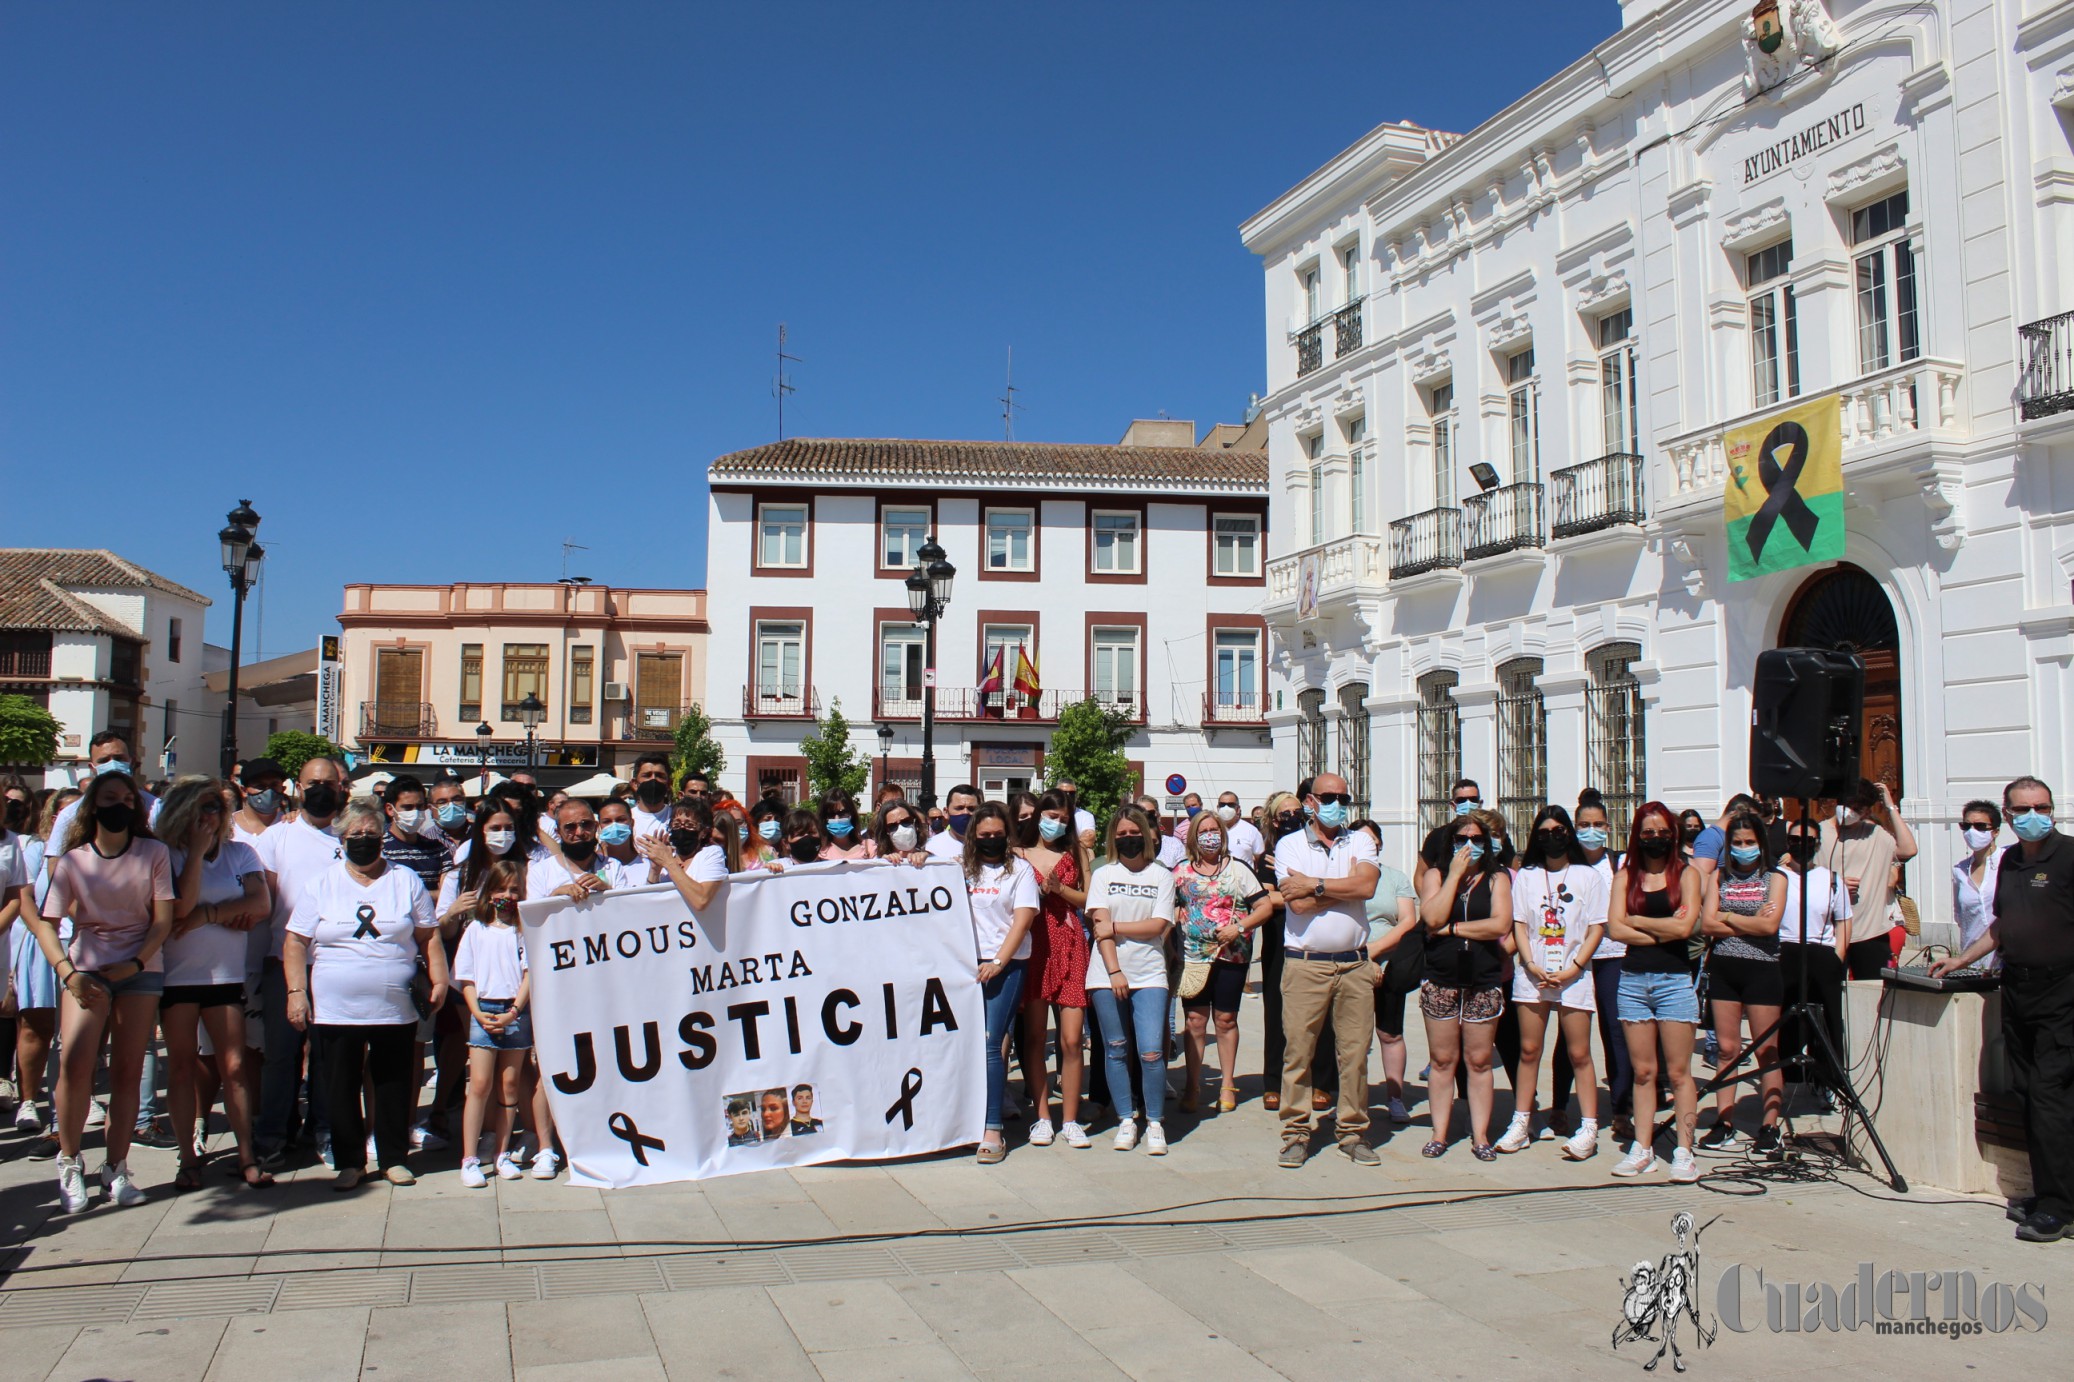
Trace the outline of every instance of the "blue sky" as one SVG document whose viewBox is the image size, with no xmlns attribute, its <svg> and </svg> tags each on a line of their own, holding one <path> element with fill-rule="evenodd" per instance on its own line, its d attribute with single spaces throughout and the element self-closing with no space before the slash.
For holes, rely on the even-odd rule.
<svg viewBox="0 0 2074 1382">
<path fill-rule="evenodd" d="M 797 356 L 786 430 L 795 435 L 998 437 L 1005 354 L 1014 347 L 1021 439 L 1115 441 L 1132 415 L 1236 421 L 1263 380 L 1260 270 L 1237 238 L 1238 223 L 1384 118 L 1467 130 L 1619 27 L 1615 0 L 1487 0 L 1482 5 L 1155 3 L 435 3 L 114 5 L 83 2 L 0 9 L 0 544 L 106 546 L 215 596 L 209 638 L 228 643 L 228 601 L 213 535 L 238 497 L 253 499 L 271 550 L 263 647 L 284 654 L 330 630 L 347 580 L 553 579 L 573 538 L 572 571 L 620 585 L 703 582 L 704 466 L 716 455 L 774 439 L 774 330 L 785 320 Z"/>
</svg>

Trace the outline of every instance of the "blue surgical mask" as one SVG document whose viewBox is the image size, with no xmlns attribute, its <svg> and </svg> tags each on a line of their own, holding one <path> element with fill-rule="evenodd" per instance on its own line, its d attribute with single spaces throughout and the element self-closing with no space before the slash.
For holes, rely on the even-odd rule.
<svg viewBox="0 0 2074 1382">
<path fill-rule="evenodd" d="M 1192 819 L 1199 814 L 1202 809 L 1200 806 L 1190 806 L 1186 808 L 1186 814 L 1188 818 Z"/>
<path fill-rule="evenodd" d="M 826 823 L 826 828 L 829 834 L 837 838 L 847 838 L 852 834 L 855 828 L 855 823 L 853 818 L 846 816 L 836 816 L 828 819 Z"/>
<path fill-rule="evenodd" d="M 1350 811 L 1348 805 L 1338 802 L 1327 802 L 1319 806 L 1314 813 L 1314 817 L 1320 825 L 1336 830 L 1344 827 L 1350 818 Z"/>
<path fill-rule="evenodd" d="M 1478 802 L 1474 799 L 1455 802 L 1455 814 L 1458 818 L 1467 815 L 1477 808 Z"/>
<path fill-rule="evenodd" d="M 750 832 L 746 825 L 738 826 L 738 834 L 739 840 L 743 843 L 747 843 L 750 837 Z"/>
<path fill-rule="evenodd" d="M 1485 856 L 1487 846 L 1481 839 L 1467 842 L 1466 847 L 1472 862 L 1479 861 Z"/>
<path fill-rule="evenodd" d="M 1607 845 L 1609 836 L 1606 828 L 1586 826 L 1578 828 L 1575 833 L 1576 841 L 1586 849 L 1594 850 L 1603 848 Z"/>
<path fill-rule="evenodd" d="M 1742 847 L 1731 847 L 1729 854 L 1734 863 L 1746 867 L 1757 863 L 1762 856 L 1762 849 L 1758 846 L 1744 846 Z"/>
<path fill-rule="evenodd" d="M 600 826 L 597 837 L 601 843 L 610 846 L 624 845 L 630 842 L 633 836 L 633 827 L 627 822 L 613 822 Z"/>
<path fill-rule="evenodd" d="M 1064 821 L 1053 817 L 1041 817 L 1038 826 L 1041 837 L 1047 842 L 1054 842 L 1064 836 L 1067 828 Z"/>
<path fill-rule="evenodd" d="M 2045 812 L 2037 810 L 2026 810 L 2009 816 L 2009 824 L 2019 839 L 2028 843 L 2034 843 L 2043 839 L 2053 831 L 2053 818 Z"/>
<path fill-rule="evenodd" d="M 246 800 L 249 808 L 259 815 L 270 816 L 278 813 L 281 803 L 279 790 L 269 789 L 251 794 Z"/>
<path fill-rule="evenodd" d="M 469 817 L 466 807 L 458 802 L 449 802 L 437 808 L 435 812 L 435 819 L 441 828 L 450 831 L 455 831 L 467 824 Z M 274 795 L 270 793 L 262 793 L 262 797 Z"/>
<path fill-rule="evenodd" d="M 962 839 L 970 825 L 972 818 L 972 812 L 955 812 L 948 815 L 948 828 L 955 835 Z"/>
<path fill-rule="evenodd" d="M 758 833 L 765 842 L 776 842 L 782 834 L 782 824 L 776 817 L 765 817 L 757 826 Z"/>
</svg>

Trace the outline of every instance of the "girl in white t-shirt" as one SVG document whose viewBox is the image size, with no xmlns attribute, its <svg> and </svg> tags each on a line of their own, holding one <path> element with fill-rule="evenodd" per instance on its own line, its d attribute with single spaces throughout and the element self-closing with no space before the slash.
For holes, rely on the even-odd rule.
<svg viewBox="0 0 2074 1382">
<path fill-rule="evenodd" d="M 1512 886 L 1515 943 L 1519 962 L 1514 970 L 1512 998 L 1520 1020 L 1521 1046 L 1515 1082 L 1516 1107 L 1509 1128 L 1496 1144 L 1498 1152 L 1521 1152 L 1530 1142 L 1541 1058 L 1550 1015 L 1557 1012 L 1559 1027 L 1575 1079 L 1582 1117 L 1577 1131 L 1562 1147 L 1566 1158 L 1583 1161 L 1596 1153 L 1598 1136 L 1597 1080 L 1591 1053 L 1591 1030 L 1596 1009 L 1592 959 L 1604 932 L 1608 895 L 1601 873 L 1583 858 L 1566 809 L 1550 804 L 1537 813 Z"/>
<path fill-rule="evenodd" d="M 532 1044 L 529 1013 L 530 979 L 519 928 L 517 906 L 525 894 L 525 869 L 513 861 L 498 861 L 484 876 L 472 919 L 461 936 L 452 975 L 469 1010 L 469 1076 L 463 1118 L 461 1181 L 467 1189 L 486 1186 L 479 1155 L 485 1117 L 493 1092 L 497 1095 L 495 1171 L 500 1179 L 517 1180 L 524 1174 L 509 1153 L 513 1128 L 524 1089 L 527 1063 Z M 552 1148 L 551 1133 L 543 1127 L 540 1133 L 542 1149 Z"/>
<path fill-rule="evenodd" d="M 1103 1051 L 1110 1093 L 1120 1121 L 1113 1146 L 1120 1151 L 1132 1150 L 1138 1137 L 1128 1054 L 1135 1046 L 1141 1061 L 1146 1151 L 1161 1156 L 1168 1150 L 1162 1127 L 1169 995 L 1163 941 L 1176 916 L 1174 875 L 1154 861 L 1159 832 L 1143 810 L 1131 805 L 1120 809 L 1111 825 L 1108 846 L 1110 862 L 1094 871 L 1085 905 L 1094 941 L 1088 972 L 1089 1003 Z"/>
<path fill-rule="evenodd" d="M 1025 963 L 1031 953 L 1030 931 L 1042 903 L 1034 869 L 1011 853 L 1010 818 L 1000 803 L 987 803 L 977 808 L 967 829 L 962 863 L 971 906 L 986 1018 L 987 1097 L 985 1130 L 977 1156 L 983 1164 L 999 1163 L 1006 1155 L 1003 1122 L 1007 1069 L 1003 1047 L 1014 1030 L 1021 1003 Z"/>
</svg>

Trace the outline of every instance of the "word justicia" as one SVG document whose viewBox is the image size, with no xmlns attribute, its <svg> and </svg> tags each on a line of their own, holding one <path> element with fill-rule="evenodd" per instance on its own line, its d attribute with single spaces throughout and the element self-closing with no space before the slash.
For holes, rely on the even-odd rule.
<svg viewBox="0 0 2074 1382">
<path fill-rule="evenodd" d="M 1736 1263 L 1725 1270 L 1717 1286 L 1716 1309 L 1721 1322 L 1733 1332 L 1746 1333 L 1763 1327 L 1774 1333 L 1870 1329 L 1879 1334 L 1919 1334 L 1952 1337 L 2017 1329 L 2043 1330 L 2049 1318 L 2041 1284 L 1982 1281 L 1971 1270 L 1878 1271 L 1872 1262 L 1860 1262 L 1855 1279 L 1839 1288 L 1831 1282 L 1769 1281 L 1762 1269 Z"/>
</svg>

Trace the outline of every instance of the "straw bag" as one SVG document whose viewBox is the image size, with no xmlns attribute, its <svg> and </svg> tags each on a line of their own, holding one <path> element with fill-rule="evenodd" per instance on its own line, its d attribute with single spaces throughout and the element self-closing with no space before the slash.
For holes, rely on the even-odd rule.
<svg viewBox="0 0 2074 1382">
<path fill-rule="evenodd" d="M 1179 998 L 1184 1001 L 1195 998 L 1204 990 L 1211 972 L 1211 961 L 1186 961 L 1184 965 L 1178 991 Z"/>
</svg>

